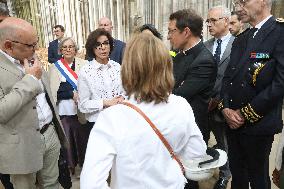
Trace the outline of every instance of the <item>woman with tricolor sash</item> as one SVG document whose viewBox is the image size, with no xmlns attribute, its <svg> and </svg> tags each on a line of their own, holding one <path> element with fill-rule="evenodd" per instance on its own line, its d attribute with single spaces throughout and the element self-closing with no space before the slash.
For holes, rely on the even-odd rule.
<svg viewBox="0 0 284 189">
<path fill-rule="evenodd" d="M 86 64 L 85 60 L 75 57 L 77 53 L 78 49 L 76 43 L 72 38 L 68 37 L 67 38 L 63 38 L 59 45 L 58 49 L 60 54 L 62 54 L 62 58 L 55 63 L 50 66 L 49 73 L 50 83 L 53 97 L 56 102 L 61 120 L 63 126 L 70 145 L 67 151 L 67 160 L 69 169 L 71 174 L 75 174 L 75 168 L 78 163 L 81 168 L 82 167 L 85 153 L 83 146 L 85 146 L 87 142 L 86 136 L 86 132 L 88 136 L 88 133 L 84 127 L 80 123 L 77 116 L 78 112 L 78 96 L 77 87 L 78 73 L 81 67 Z"/>
</svg>

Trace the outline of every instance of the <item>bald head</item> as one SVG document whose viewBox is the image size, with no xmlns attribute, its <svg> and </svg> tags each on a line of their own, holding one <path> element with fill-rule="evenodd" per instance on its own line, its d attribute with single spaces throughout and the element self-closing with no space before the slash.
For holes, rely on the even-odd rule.
<svg viewBox="0 0 284 189">
<path fill-rule="evenodd" d="M 32 57 L 35 51 L 35 47 L 38 41 L 37 34 L 37 33 L 34 27 L 28 22 L 22 19 L 13 17 L 8 17 L 0 23 L 0 49 L 2 50 L 14 58 L 21 61 L 25 58 L 30 59 L 28 58 Z"/>
<path fill-rule="evenodd" d="M 32 35 L 36 35 L 36 31 L 34 27 L 28 22 L 19 18 L 12 17 L 8 17 L 0 23 L 0 43 L 6 41 L 4 40 L 13 38 L 14 40 L 18 40 L 23 38 L 28 37 Z"/>
<path fill-rule="evenodd" d="M 99 19 L 99 28 L 104 29 L 111 34 L 113 28 L 112 23 L 112 21 L 107 17 L 103 17 Z"/>
</svg>

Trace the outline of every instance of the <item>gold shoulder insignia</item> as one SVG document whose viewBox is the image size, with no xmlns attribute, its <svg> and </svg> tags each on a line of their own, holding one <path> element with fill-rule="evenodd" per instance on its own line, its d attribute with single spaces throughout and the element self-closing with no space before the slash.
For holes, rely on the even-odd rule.
<svg viewBox="0 0 284 189">
<path fill-rule="evenodd" d="M 282 23 L 284 23 L 284 18 L 277 18 L 276 21 Z"/>
</svg>

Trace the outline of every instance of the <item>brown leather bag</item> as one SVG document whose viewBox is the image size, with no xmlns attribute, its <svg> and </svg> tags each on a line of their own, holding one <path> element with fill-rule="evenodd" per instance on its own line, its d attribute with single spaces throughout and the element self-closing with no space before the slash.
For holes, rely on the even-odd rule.
<svg viewBox="0 0 284 189">
<path fill-rule="evenodd" d="M 164 137 L 160 132 L 158 129 L 148 117 L 136 106 L 128 102 L 123 101 L 125 102 L 120 103 L 124 105 L 125 105 L 133 109 L 141 115 L 149 124 L 160 139 L 169 152 L 173 160 L 174 159 L 175 159 L 179 165 L 183 174 L 185 174 L 185 170 L 183 165 L 180 160 L 175 154 L 172 149 L 170 145 Z"/>
</svg>

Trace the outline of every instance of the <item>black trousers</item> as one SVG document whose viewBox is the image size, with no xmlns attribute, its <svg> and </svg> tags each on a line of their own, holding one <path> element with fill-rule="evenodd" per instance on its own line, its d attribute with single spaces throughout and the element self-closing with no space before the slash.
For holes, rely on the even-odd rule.
<svg viewBox="0 0 284 189">
<path fill-rule="evenodd" d="M 272 144 L 274 137 L 273 135 L 263 136 L 249 135 L 236 131 L 229 130 L 227 133 L 228 145 L 228 154 L 230 165 L 230 169 L 232 174 L 232 178 L 231 189 L 249 189 L 249 184 L 252 189 L 271 189 L 271 183 L 269 175 L 269 155 L 271 150 Z"/>
<path fill-rule="evenodd" d="M 199 189 L 199 186 L 197 181 L 188 180 L 188 183 L 186 184 L 184 189 Z"/>
<path fill-rule="evenodd" d="M 13 186 L 11 182 L 10 181 L 10 176 L 7 174 L 1 174 L 0 172 L 0 180 L 3 185 L 5 189 L 13 189 Z"/>
</svg>

